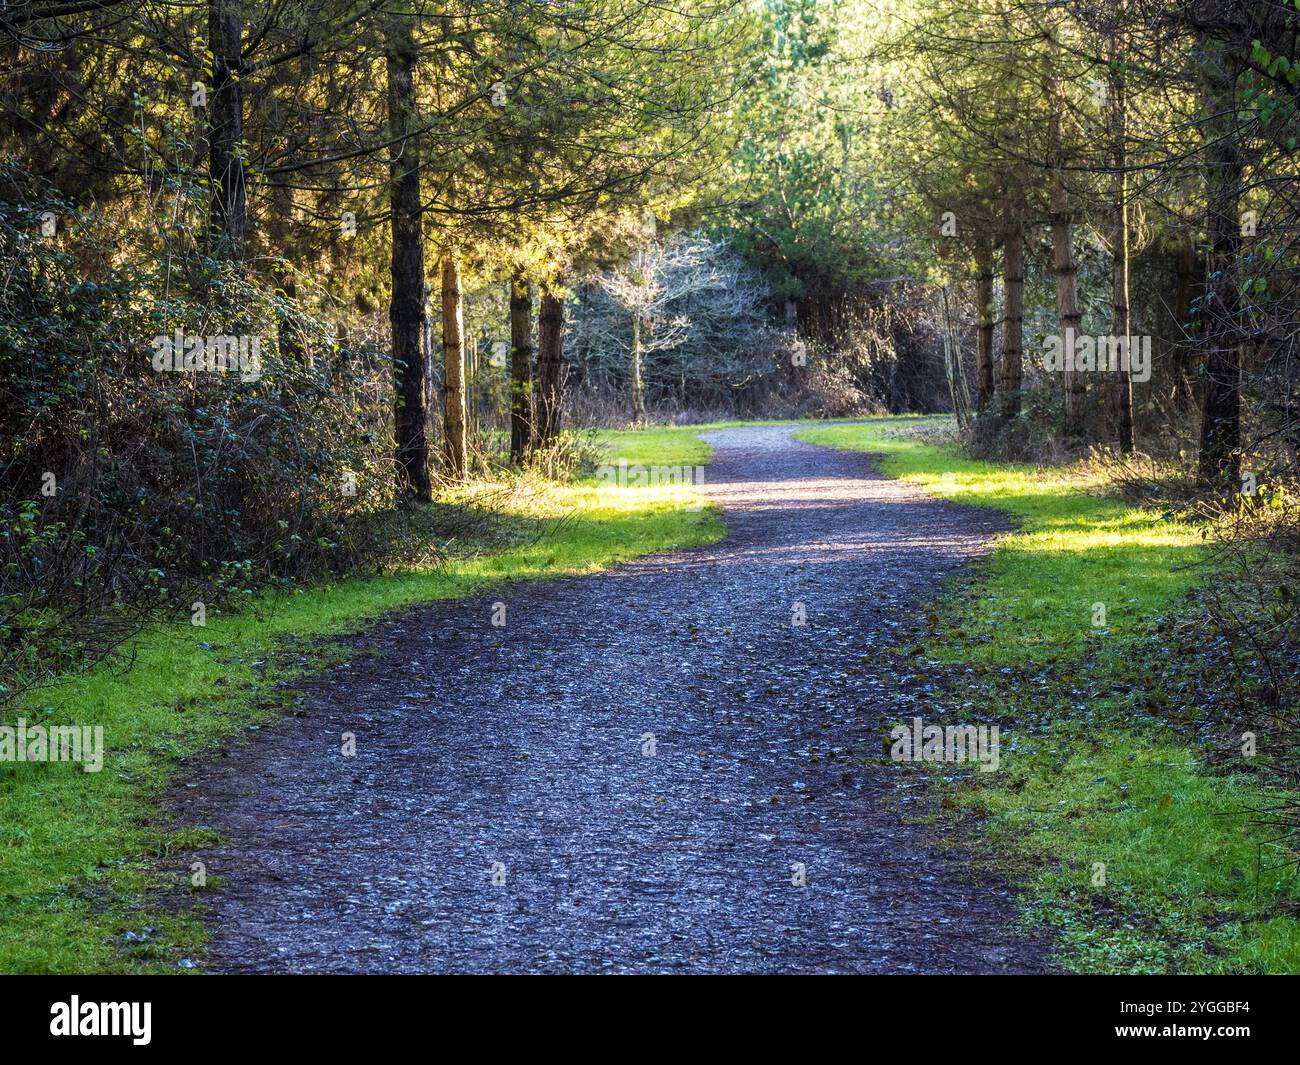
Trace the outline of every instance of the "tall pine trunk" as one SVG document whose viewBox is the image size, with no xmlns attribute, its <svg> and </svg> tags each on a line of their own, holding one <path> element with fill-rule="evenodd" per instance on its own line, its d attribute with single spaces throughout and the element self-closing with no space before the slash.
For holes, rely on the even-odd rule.
<svg viewBox="0 0 1300 1065">
<path fill-rule="evenodd" d="M 1113 209 L 1112 256 L 1113 261 L 1112 294 L 1112 335 L 1121 339 L 1121 363 L 1116 394 L 1118 437 L 1121 454 L 1131 454 L 1135 447 L 1133 392 L 1130 361 L 1131 354 L 1128 341 L 1131 331 L 1129 291 L 1129 270 L 1130 248 L 1126 137 L 1127 133 L 1126 84 L 1119 67 L 1120 47 L 1117 40 L 1112 37 L 1109 114 L 1115 175 L 1115 191 Z"/>
<path fill-rule="evenodd" d="M 390 130 L 394 141 L 390 169 L 391 209 L 391 280 L 390 321 L 395 377 L 395 436 L 398 491 L 408 500 L 428 503 L 432 498 L 424 382 L 428 355 L 424 344 L 426 316 L 424 255 L 421 218 L 421 177 L 419 143 L 415 136 L 407 136 L 417 125 L 414 77 L 416 58 L 412 15 L 398 12 L 388 21 L 386 42 L 387 86 Z"/>
<path fill-rule="evenodd" d="M 447 474 L 454 479 L 464 479 L 468 469 L 468 458 L 466 434 L 467 414 L 466 406 L 463 307 L 459 246 L 450 242 L 443 250 L 441 287 L 444 364 L 444 461 Z"/>
<path fill-rule="evenodd" d="M 1009 419 L 1020 412 L 1023 362 L 1024 250 L 1025 208 L 1023 184 L 1017 182 L 1014 190 L 1008 192 L 1005 200 L 1004 235 L 1004 315 L 1001 390 L 1004 394 L 1004 413 Z"/>
<path fill-rule="evenodd" d="M 564 308 L 562 289 L 558 281 L 554 288 L 548 287 L 544 290 L 540 301 L 538 339 L 537 435 L 539 445 L 545 446 L 555 439 L 560 429 L 562 398 L 561 391 Z"/>
<path fill-rule="evenodd" d="M 531 289 L 522 273 L 516 273 L 511 279 L 510 294 L 511 357 L 510 367 L 511 461 L 517 465 L 524 461 L 533 436 L 532 391 Z"/>
<path fill-rule="evenodd" d="M 645 415 L 644 392 L 642 374 L 642 320 L 640 310 L 638 307 L 632 314 L 632 332 L 630 356 L 631 411 L 633 423 L 639 424 L 644 421 Z"/>
<path fill-rule="evenodd" d="M 1049 140 L 1053 169 L 1050 183 L 1049 214 L 1057 292 L 1058 321 L 1066 355 L 1063 436 L 1067 446 L 1080 444 L 1084 440 L 1086 405 L 1086 382 L 1083 371 L 1074 364 L 1074 342 L 1078 337 L 1082 319 L 1078 298 L 1077 269 L 1073 248 L 1072 214 L 1064 173 L 1064 152 L 1060 127 L 1059 111 L 1054 109 L 1049 119 Z"/>
<path fill-rule="evenodd" d="M 1221 42 L 1206 37 L 1200 42 L 1205 81 L 1207 214 L 1206 229 L 1208 246 L 1204 318 L 1202 339 L 1205 352 L 1199 468 L 1202 483 L 1236 482 L 1240 473 L 1240 330 L 1238 320 L 1240 298 L 1237 279 L 1240 239 L 1239 201 L 1243 175 L 1243 160 L 1237 116 L 1236 87 L 1240 63 Z"/>
<path fill-rule="evenodd" d="M 976 300 L 977 322 L 976 347 L 977 411 L 984 412 L 991 400 L 994 390 L 993 359 L 993 344 L 994 324 L 992 307 L 994 274 L 992 241 L 982 236 L 976 244 Z"/>
<path fill-rule="evenodd" d="M 209 135 L 210 226 L 220 254 L 232 258 L 242 258 L 247 246 L 247 221 L 245 167 L 242 157 L 243 125 L 242 52 L 243 22 L 240 0 L 209 0 L 209 40 L 212 53 L 212 92 L 208 95 Z"/>
</svg>

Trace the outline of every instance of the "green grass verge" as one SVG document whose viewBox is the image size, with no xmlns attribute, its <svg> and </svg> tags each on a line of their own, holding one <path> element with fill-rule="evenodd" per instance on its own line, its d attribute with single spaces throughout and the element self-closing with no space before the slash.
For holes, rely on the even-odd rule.
<svg viewBox="0 0 1300 1065">
<path fill-rule="evenodd" d="M 699 431 L 718 426 L 707 426 L 685 428 L 661 426 L 629 431 L 597 430 L 593 436 L 611 463 L 623 459 L 630 465 L 691 466 L 706 464 L 712 456 L 712 448 L 697 436 Z"/>
<path fill-rule="evenodd" d="M 1038 722 L 1004 738 L 1000 772 L 931 779 L 985 829 L 997 864 L 1021 883 L 1028 924 L 1053 926 L 1062 964 L 1086 972 L 1300 972 L 1300 925 L 1293 916 L 1300 893 L 1284 862 L 1291 856 L 1252 823 L 1252 811 L 1285 799 L 1258 771 L 1265 758 L 1238 759 L 1240 771 L 1209 775 L 1201 746 L 1187 735 L 1197 707 L 1177 711 L 1177 693 L 1162 692 L 1153 634 L 1159 619 L 1177 610 L 1192 587 L 1211 578 L 1197 530 L 1098 494 L 1103 476 L 1085 467 L 1002 466 L 966 459 L 934 436 L 895 426 L 824 426 L 797 433 L 806 441 L 879 454 L 884 471 L 950 500 L 998 509 L 1016 520 L 974 583 L 953 594 L 934 619 L 924 655 L 937 670 L 947 667 L 972 719 Z"/>
<path fill-rule="evenodd" d="M 615 462 L 621 457 L 630 465 L 690 466 L 707 463 L 712 449 L 696 434 L 712 430 L 742 427 L 805 425 L 817 419 L 806 418 L 746 421 L 721 421 L 697 424 L 686 427 L 654 425 L 638 430 L 595 430 L 593 436 L 598 443 Z M 892 416 L 895 421 L 907 421 L 917 417 L 912 415 Z M 824 425 L 836 425 L 848 419 L 825 419 Z"/>
<path fill-rule="evenodd" d="M 31 723 L 103 726 L 106 752 L 103 771 L 89 774 L 73 763 L 0 763 L 0 972 L 177 972 L 181 958 L 202 951 L 203 936 L 188 877 L 157 872 L 167 856 L 201 843 L 202 829 L 168 827 L 159 816 L 160 801 L 178 782 L 177 763 L 211 744 L 274 720 L 292 694 L 277 687 L 299 673 L 318 668 L 334 655 L 328 638 L 356 630 L 372 618 L 411 604 L 471 594 L 503 581 L 585 573 L 648 553 L 711 542 L 725 531 L 714 509 L 689 509 L 698 499 L 688 487 L 622 488 L 587 483 L 539 486 L 510 496 L 506 515 L 545 527 L 545 534 L 484 551 L 465 551 L 442 567 L 308 587 L 290 596 L 268 596 L 235 616 L 208 616 L 207 625 L 150 631 L 134 642 L 130 670 L 99 668 L 34 693 L 6 718 L 24 717 Z M 689 427 L 601 435 L 612 459 L 669 465 L 703 464 L 711 453 Z"/>
</svg>

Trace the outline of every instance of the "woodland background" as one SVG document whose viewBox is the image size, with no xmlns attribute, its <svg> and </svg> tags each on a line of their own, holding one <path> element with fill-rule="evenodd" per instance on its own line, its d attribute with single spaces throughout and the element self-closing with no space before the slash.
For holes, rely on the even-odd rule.
<svg viewBox="0 0 1300 1065">
<path fill-rule="evenodd" d="M 593 463 L 582 428 L 725 417 L 835 417 L 887 411 L 952 412 L 968 451 L 988 459 L 1113 460 L 1134 495 L 1226 522 L 1226 546 L 1266 539 L 1294 558 L 1297 403 L 1297 3 L 849 0 L 379 2 L 275 0 L 27 0 L 0 7 L 0 662 L 5 696 L 109 652 L 146 620 L 235 603 L 263 588 L 391 566 L 429 553 L 466 518 L 440 495 L 448 485 L 576 476 Z M 1044 341 L 1063 333 L 1151 337 L 1154 363 L 1149 383 L 1120 374 L 1044 370 Z M 155 371 L 152 340 L 183 336 L 258 338 L 262 373 Z M 1296 582 L 1272 571 L 1259 596 L 1292 603 Z"/>
</svg>

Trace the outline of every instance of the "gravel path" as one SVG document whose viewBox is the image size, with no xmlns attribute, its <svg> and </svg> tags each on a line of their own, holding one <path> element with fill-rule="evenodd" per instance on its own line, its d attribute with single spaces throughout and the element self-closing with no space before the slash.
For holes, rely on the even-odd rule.
<svg viewBox="0 0 1300 1065">
<path fill-rule="evenodd" d="M 1044 948 L 1013 933 L 1011 895 L 929 848 L 924 830 L 900 823 L 896 766 L 877 764 L 885 721 L 925 712 L 894 679 L 885 649 L 943 577 L 983 550 L 999 522 L 986 513 L 939 502 L 875 473 L 867 457 L 799 443 L 782 427 L 712 431 L 706 493 L 726 507 L 728 538 L 708 548 L 650 557 L 595 576 L 513 586 L 486 596 L 414 609 L 392 617 L 353 644 L 390 651 L 333 668 L 305 687 L 307 717 L 290 717 L 198 774 L 179 802 L 182 817 L 217 828 L 231 843 L 200 855 L 223 885 L 213 893 L 211 970 L 273 972 L 1045 972 Z M 505 629 L 489 624 L 495 601 L 507 604 Z M 340 735 L 356 734 L 356 757 L 341 756 Z M 793 625 L 794 603 L 805 604 L 807 625 Z"/>
</svg>

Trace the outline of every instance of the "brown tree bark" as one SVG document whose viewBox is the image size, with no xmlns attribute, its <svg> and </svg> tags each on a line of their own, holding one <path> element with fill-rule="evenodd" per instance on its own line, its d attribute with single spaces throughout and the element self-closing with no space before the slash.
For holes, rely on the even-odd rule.
<svg viewBox="0 0 1300 1065">
<path fill-rule="evenodd" d="M 992 241 L 982 236 L 977 242 L 975 251 L 976 267 L 976 306 L 977 320 L 976 349 L 977 411 L 984 412 L 992 398 L 994 391 L 993 361 L 992 357 L 994 328 L 992 300 L 993 296 L 994 269 Z"/>
<path fill-rule="evenodd" d="M 419 143 L 412 137 L 395 142 L 390 167 L 391 223 L 391 296 L 389 313 L 395 376 L 395 424 L 397 488 L 407 501 L 430 502 L 432 498 L 424 383 L 428 354 L 424 344 L 426 313 Z M 401 137 L 416 126 L 414 72 L 417 58 L 410 15 L 394 14 L 387 25 L 387 88 L 390 128 L 394 138 Z"/>
<path fill-rule="evenodd" d="M 243 136 L 243 91 L 240 79 L 242 72 L 243 19 L 240 0 L 209 0 L 209 41 L 213 56 L 211 91 L 208 95 L 209 133 L 210 226 L 219 254 L 235 259 L 242 258 L 248 245 L 245 165 L 241 157 Z"/>
<path fill-rule="evenodd" d="M 1240 347 L 1242 339 L 1238 321 L 1240 298 L 1237 275 L 1241 239 L 1239 205 L 1244 168 L 1237 116 L 1236 85 L 1240 72 L 1240 61 L 1220 42 L 1206 35 L 1200 42 L 1205 83 L 1205 121 L 1207 198 L 1206 225 L 1208 251 L 1202 340 L 1205 356 L 1202 390 L 1202 418 L 1198 475 L 1204 484 L 1231 482 L 1234 486 L 1240 475 Z"/>
<path fill-rule="evenodd" d="M 1025 201 L 1022 183 L 1017 182 L 1015 190 L 1008 192 L 1004 205 L 1004 313 L 1001 391 L 1005 394 L 1003 412 L 1009 419 L 1020 412 L 1023 363 L 1024 244 Z"/>
<path fill-rule="evenodd" d="M 1121 360 L 1115 393 L 1118 442 L 1121 454 L 1131 454 L 1135 448 L 1134 404 L 1129 341 L 1131 326 L 1129 295 L 1129 247 L 1127 193 L 1125 188 L 1116 207 L 1115 233 L 1113 239 L 1118 242 L 1112 270 L 1112 335 L 1121 339 Z"/>
<path fill-rule="evenodd" d="M 463 312 L 459 246 L 451 242 L 444 249 L 442 259 L 442 285 L 441 292 L 444 359 L 444 464 L 447 475 L 454 479 L 463 479 L 469 470 L 466 434 L 467 412 L 466 408 Z"/>
<path fill-rule="evenodd" d="M 1078 336 L 1082 318 L 1078 300 L 1077 267 L 1073 251 L 1072 217 L 1068 190 L 1065 184 L 1063 150 L 1058 109 L 1053 109 L 1049 121 L 1049 139 L 1053 170 L 1050 183 L 1049 214 L 1057 292 L 1058 321 L 1066 356 L 1063 437 L 1067 446 L 1082 444 L 1085 435 L 1086 381 L 1083 372 L 1073 364 L 1074 342 Z"/>
<path fill-rule="evenodd" d="M 555 286 L 545 288 L 540 301 L 538 339 L 537 436 L 539 446 L 545 446 L 555 439 L 560 429 L 562 406 L 561 382 L 562 378 L 562 344 L 564 317 L 564 302 L 559 282 Z"/>
<path fill-rule="evenodd" d="M 533 425 L 531 309 L 532 302 L 530 285 L 521 273 L 516 273 L 511 281 L 510 294 L 511 354 L 510 368 L 511 460 L 516 466 L 524 461 L 533 436 Z"/>
<path fill-rule="evenodd" d="M 1130 244 L 1126 138 L 1127 133 L 1126 84 L 1119 63 L 1121 47 L 1116 37 L 1111 38 L 1111 62 L 1109 119 L 1115 182 L 1112 236 L 1112 335 L 1121 339 L 1121 363 L 1116 391 L 1118 441 L 1121 454 L 1131 454 L 1135 448 L 1133 392 L 1128 339 L 1131 332 L 1129 285 Z"/>
<path fill-rule="evenodd" d="M 632 329 L 630 356 L 631 414 L 634 424 L 641 424 L 645 418 L 644 393 L 642 375 L 642 319 L 639 309 L 633 312 L 631 325 Z"/>
</svg>

